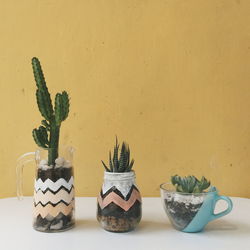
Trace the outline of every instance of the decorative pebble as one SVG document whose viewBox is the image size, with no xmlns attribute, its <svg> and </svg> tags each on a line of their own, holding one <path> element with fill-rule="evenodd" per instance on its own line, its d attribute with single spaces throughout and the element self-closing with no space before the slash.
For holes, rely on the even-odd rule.
<svg viewBox="0 0 250 250">
<path fill-rule="evenodd" d="M 63 220 L 59 220 L 59 222 L 55 221 L 51 223 L 53 224 L 51 224 L 50 229 L 54 230 L 58 230 L 62 228 L 63 224 Z M 56 224 L 53 223 L 56 222 Z"/>
<path fill-rule="evenodd" d="M 55 160 L 55 168 L 71 168 L 72 166 L 71 162 L 67 160 L 66 160 L 62 157 L 60 157 Z M 54 165 L 48 166 L 48 161 L 44 159 L 40 161 L 38 168 L 43 169 L 41 170 L 45 170 L 52 169 Z"/>
</svg>

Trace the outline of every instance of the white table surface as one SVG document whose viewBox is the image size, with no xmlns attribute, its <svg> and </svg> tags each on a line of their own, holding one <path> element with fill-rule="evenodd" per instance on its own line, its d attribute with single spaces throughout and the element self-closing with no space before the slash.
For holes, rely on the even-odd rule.
<svg viewBox="0 0 250 250">
<path fill-rule="evenodd" d="M 127 233 L 113 233 L 107 232 L 100 227 L 96 219 L 96 198 L 76 198 L 76 227 L 66 232 L 56 233 L 43 233 L 33 230 L 32 225 L 32 197 L 25 197 L 23 201 L 19 201 L 15 198 L 0 199 L 0 250 L 53 250 L 90 250 L 94 249 L 103 250 L 121 250 L 125 249 L 130 250 L 134 249 L 139 250 L 162 250 L 166 249 L 171 250 L 204 250 L 208 249 L 229 250 L 250 250 L 250 199 L 238 198 L 232 198 L 234 205 L 233 211 L 228 215 L 220 219 L 209 223 L 204 232 L 192 234 L 180 232 L 173 229 L 168 220 L 162 207 L 160 198 L 143 198 L 143 217 L 141 223 L 135 231 Z M 218 209 L 224 208 L 225 204 L 219 202 Z"/>
</svg>

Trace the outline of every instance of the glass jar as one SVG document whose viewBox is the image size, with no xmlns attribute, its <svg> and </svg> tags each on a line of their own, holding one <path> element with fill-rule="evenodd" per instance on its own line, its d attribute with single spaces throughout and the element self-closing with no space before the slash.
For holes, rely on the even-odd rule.
<svg viewBox="0 0 250 250">
<path fill-rule="evenodd" d="M 106 172 L 104 174 L 104 180 L 102 188 L 98 198 L 97 207 L 97 219 L 105 230 L 112 232 L 127 232 L 132 230 L 136 228 L 139 223 L 141 219 L 141 196 L 135 182 L 135 171 L 120 173 Z"/>
<path fill-rule="evenodd" d="M 162 203 L 165 211 L 170 221 L 174 228 L 180 231 L 187 232 L 199 232 L 203 230 L 207 223 L 211 221 L 219 218 L 226 215 L 231 211 L 233 206 L 232 202 L 230 198 L 225 196 L 220 196 L 217 189 L 215 187 L 211 187 L 207 192 L 197 193 L 184 193 L 175 191 L 173 185 L 168 183 L 164 183 L 160 185 Z M 218 200 L 224 200 L 228 203 L 228 208 L 220 213 L 215 214 L 214 212 L 216 204 Z"/>
<path fill-rule="evenodd" d="M 27 153 L 21 156 L 18 160 L 17 172 L 18 186 L 18 197 L 22 198 L 22 176 L 23 166 L 28 162 L 34 160 L 36 161 L 36 174 L 34 186 L 33 219 L 33 226 L 35 230 L 43 232 L 56 232 L 68 230 L 74 226 L 75 222 L 74 216 L 75 210 L 74 176 L 73 171 L 73 155 L 74 149 L 71 147 L 65 147 L 59 151 L 59 156 L 55 161 L 55 165 L 48 166 L 48 154 L 49 150 L 39 149 L 35 152 Z"/>
</svg>

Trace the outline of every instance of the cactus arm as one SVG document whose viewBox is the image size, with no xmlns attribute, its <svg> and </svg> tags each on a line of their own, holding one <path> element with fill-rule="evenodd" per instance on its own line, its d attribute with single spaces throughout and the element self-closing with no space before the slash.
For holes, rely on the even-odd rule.
<svg viewBox="0 0 250 250">
<path fill-rule="evenodd" d="M 39 110 L 44 118 L 49 121 L 53 118 L 53 108 L 49 92 L 48 91 L 43 73 L 40 63 L 38 59 L 34 57 L 32 60 L 32 64 L 34 76 L 36 82 L 37 88 L 36 96 L 37 98 L 37 102 Z"/>
<path fill-rule="evenodd" d="M 57 126 L 58 124 L 58 127 L 61 123 L 63 115 L 63 108 L 62 97 L 60 93 L 57 93 L 55 97 L 55 120 Z"/>
<path fill-rule="evenodd" d="M 55 101 L 55 120 L 57 125 L 59 126 L 63 120 L 64 121 L 67 117 L 69 112 L 69 99 L 68 95 L 66 91 L 63 91 L 62 94 L 58 93 L 56 94 Z"/>
<path fill-rule="evenodd" d="M 46 149 L 48 148 L 48 138 L 46 136 L 47 133 L 45 128 L 43 126 L 44 129 L 41 129 L 42 126 L 41 126 L 37 129 L 33 129 L 32 134 L 35 141 L 38 146 L 43 148 Z M 43 130 L 45 129 L 45 131 Z"/>
<path fill-rule="evenodd" d="M 45 120 L 42 120 L 41 123 L 46 129 L 48 131 L 50 131 L 50 127 L 49 123 Z"/>
<path fill-rule="evenodd" d="M 67 116 L 68 118 L 70 104 L 69 101 L 69 97 L 67 92 L 65 91 L 63 91 L 62 94 L 62 100 L 64 113 L 63 116 L 62 121 L 66 120 Z"/>
<path fill-rule="evenodd" d="M 48 147 L 49 142 L 48 139 L 48 134 L 46 128 L 42 126 L 39 127 L 40 134 L 41 132 L 42 139 L 45 143 Z"/>
</svg>

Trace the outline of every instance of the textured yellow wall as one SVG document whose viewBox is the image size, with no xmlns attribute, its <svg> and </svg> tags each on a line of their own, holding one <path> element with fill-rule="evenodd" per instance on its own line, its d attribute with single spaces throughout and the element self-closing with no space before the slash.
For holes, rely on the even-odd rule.
<svg viewBox="0 0 250 250">
<path fill-rule="evenodd" d="M 31 151 L 36 148 L 31 135 L 31 130 L 39 125 L 41 118 L 35 102 L 35 88 L 30 61 L 33 56 L 39 57 L 42 63 L 50 90 L 53 94 L 64 89 L 69 91 L 71 98 L 71 109 L 69 118 L 62 126 L 61 143 L 74 145 L 77 150 L 75 156 L 75 167 L 77 195 L 96 196 L 102 183 L 103 169 L 99 160 L 107 160 L 109 149 L 113 147 L 116 135 L 130 144 L 137 174 L 137 182 L 144 196 L 159 196 L 159 183 L 167 181 L 172 174 L 185 174 L 206 175 L 224 194 L 236 196 L 250 197 L 250 8 L 250 0 L 150 0 L 71 1 L 33 0 L 1 0 L 0 5 L 0 82 L 1 132 L 0 153 L 0 197 L 15 196 L 15 168 L 17 156 L 25 152 Z M 32 191 L 34 168 L 31 164 L 25 171 L 25 193 L 31 195 Z"/>
</svg>

